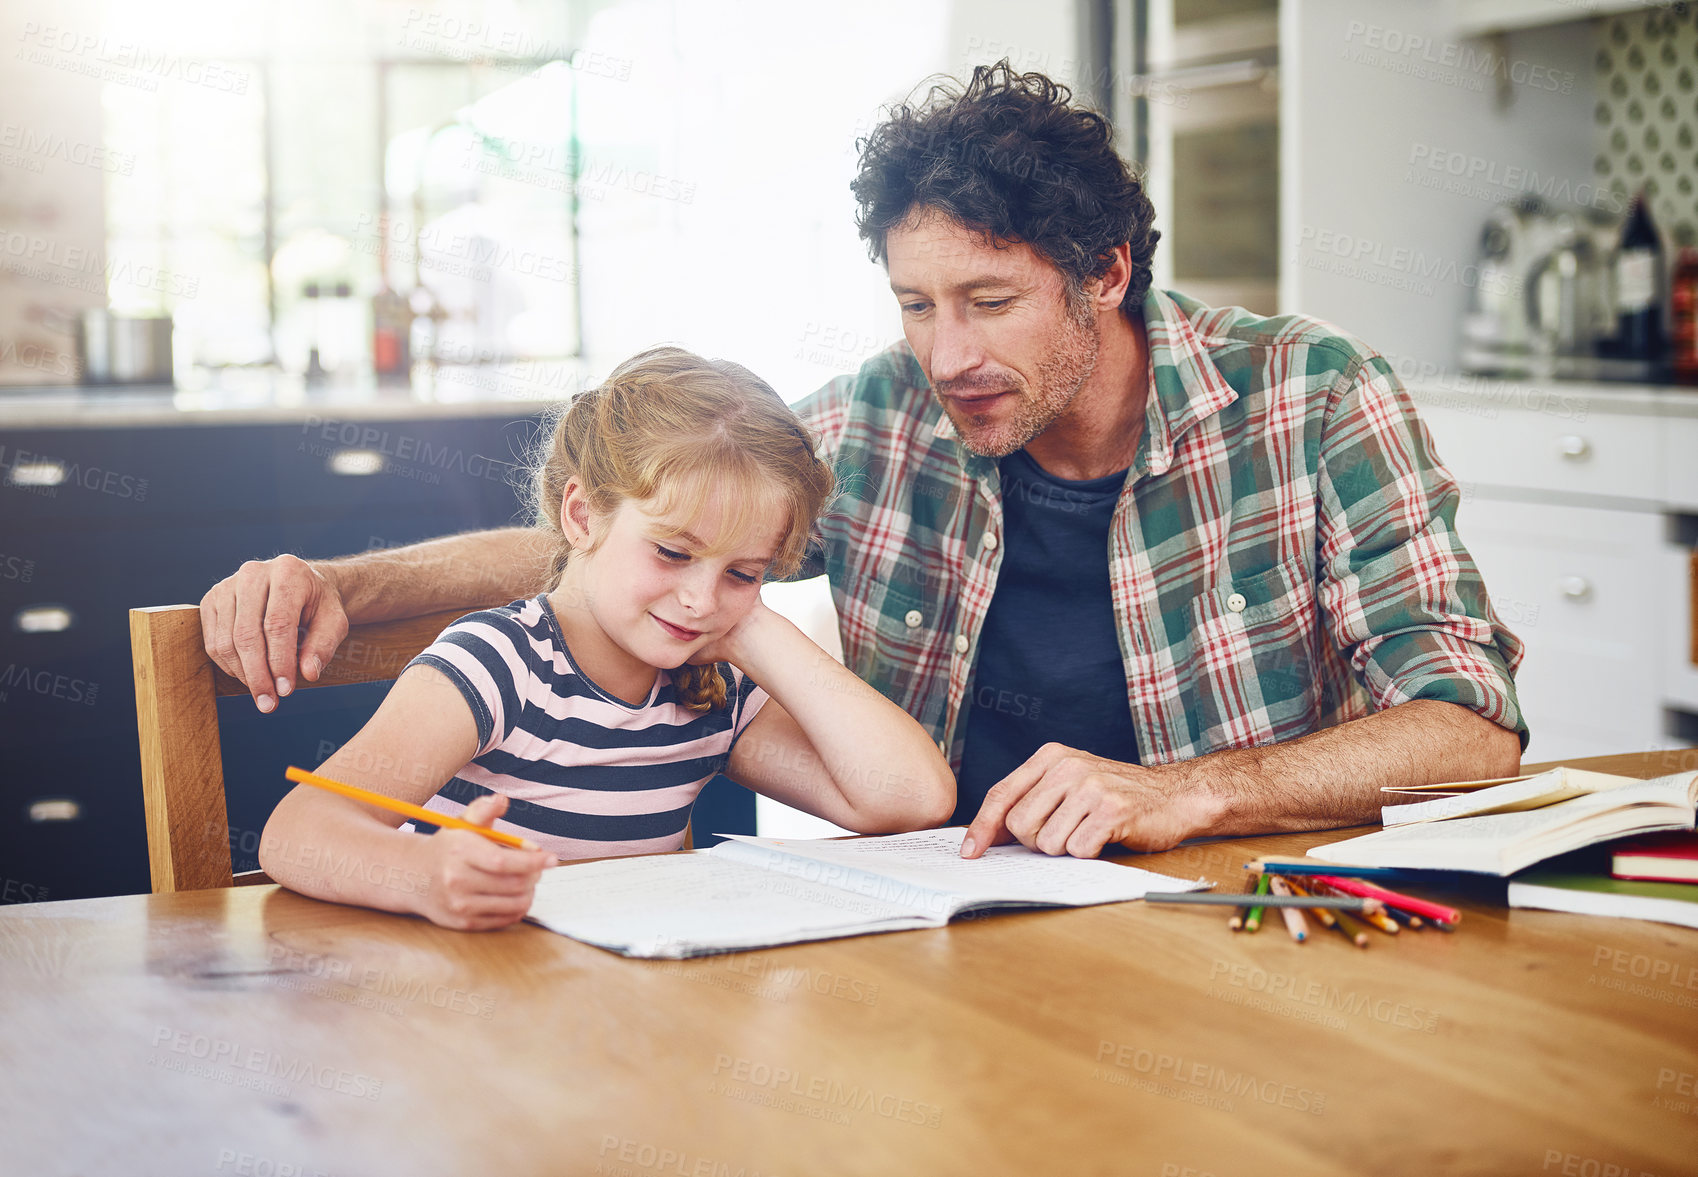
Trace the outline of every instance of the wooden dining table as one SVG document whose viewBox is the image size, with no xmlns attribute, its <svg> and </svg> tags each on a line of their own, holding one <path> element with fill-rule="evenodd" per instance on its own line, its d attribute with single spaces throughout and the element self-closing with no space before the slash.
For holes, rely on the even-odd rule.
<svg viewBox="0 0 1698 1177">
<path fill-rule="evenodd" d="M 1629 1177 L 1698 1173 L 1698 932 L 1673 925 L 1506 908 L 1503 880 L 1479 880 L 1431 895 L 1464 911 L 1455 932 L 1407 929 L 1358 948 L 1335 934 L 1296 943 L 1274 919 L 1253 935 L 1229 931 L 1226 910 L 1133 902 L 1075 909 L 996 913 L 938 929 L 874 935 L 681 961 L 630 960 L 527 924 L 496 933 L 456 933 L 413 918 L 320 902 L 268 885 L 0 908 L 0 1174 L 359 1175 L 589 1174 L 706 1177 L 844 1174 L 1144 1174 L 1177 1177 L 1285 1174 L 1538 1174 Z M 1303 833 L 1208 841 L 1116 860 L 1237 890 L 1253 856 L 1299 853 L 1335 835 Z M 1587 766 L 1642 777 L 1698 768 L 1698 749 L 1595 759 Z"/>
</svg>

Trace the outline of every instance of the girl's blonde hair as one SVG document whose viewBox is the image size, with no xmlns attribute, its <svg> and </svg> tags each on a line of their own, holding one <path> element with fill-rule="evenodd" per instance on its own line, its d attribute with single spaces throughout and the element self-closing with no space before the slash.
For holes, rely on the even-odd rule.
<svg viewBox="0 0 1698 1177">
<path fill-rule="evenodd" d="M 793 574 L 804 557 L 814 523 L 834 491 L 831 469 L 817 456 L 810 432 L 770 386 L 742 366 L 725 360 L 709 360 L 677 347 L 656 347 L 622 362 L 601 385 L 578 394 L 560 414 L 534 476 L 538 522 L 559 541 L 550 567 L 549 584 L 557 584 L 573 551 L 561 529 L 560 516 L 567 481 L 577 475 L 593 512 L 605 519 L 626 500 L 653 501 L 646 510 L 666 516 L 683 506 L 677 533 L 692 530 L 692 522 L 709 503 L 720 503 L 723 545 L 745 542 L 752 526 L 775 503 L 784 509 L 788 525 L 770 570 L 775 579 Z M 681 702 L 692 711 L 705 711 L 724 705 L 727 687 L 714 665 L 686 666 L 671 671 Z M 585 550 L 593 550 L 601 536 L 594 534 Z"/>
</svg>

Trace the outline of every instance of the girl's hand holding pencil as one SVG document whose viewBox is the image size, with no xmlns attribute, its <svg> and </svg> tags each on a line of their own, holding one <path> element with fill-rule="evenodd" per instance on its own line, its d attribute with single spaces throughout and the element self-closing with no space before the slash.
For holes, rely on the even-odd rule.
<svg viewBox="0 0 1698 1177">
<path fill-rule="evenodd" d="M 439 827 L 436 835 L 426 838 L 407 836 L 401 844 L 408 853 L 418 853 L 423 885 L 409 889 L 411 908 L 439 925 L 458 930 L 495 930 L 517 922 L 528 911 L 540 873 L 558 861 L 526 838 L 492 828 L 508 807 L 508 798 L 500 793 L 475 798 L 458 817 L 442 814 L 390 796 L 291 766 L 285 772 L 286 779 Z"/>
<path fill-rule="evenodd" d="M 434 836 L 418 839 L 426 844 L 424 859 L 427 882 L 419 912 L 440 926 L 460 930 L 496 930 L 518 922 L 529 909 L 541 871 L 556 864 L 556 857 L 531 845 L 529 849 L 512 848 L 465 828 L 441 828 Z M 508 798 L 500 794 L 478 797 L 465 808 L 463 820 L 473 826 L 489 827 L 508 809 Z"/>
</svg>

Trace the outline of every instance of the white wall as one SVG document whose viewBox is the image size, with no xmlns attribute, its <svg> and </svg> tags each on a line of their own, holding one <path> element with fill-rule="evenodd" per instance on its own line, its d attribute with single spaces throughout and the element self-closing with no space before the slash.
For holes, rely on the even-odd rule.
<svg viewBox="0 0 1698 1177">
<path fill-rule="evenodd" d="M 1426 0 L 1286 0 L 1281 13 L 1282 131 L 1281 308 L 1332 320 L 1398 361 L 1454 366 L 1481 228 L 1496 202 L 1552 178 L 1557 190 L 1587 196 L 1592 190 L 1594 24 L 1583 22 L 1517 32 L 1499 42 L 1457 39 L 1447 31 L 1446 7 Z M 1464 191 L 1445 191 L 1451 165 L 1463 167 Z M 1497 73 L 1511 78 L 1500 98 Z M 1513 168 L 1537 172 L 1537 182 Z"/>
<path fill-rule="evenodd" d="M 12 7 L 0 15 L 0 171 L 0 385 L 74 383 L 74 349 L 70 323 L 78 310 L 106 305 L 103 185 L 106 166 L 124 167 L 123 157 L 109 157 L 102 149 L 101 89 L 73 70 L 84 58 L 46 48 L 45 27 L 96 28 L 98 4 L 68 2 L 55 6 Z"/>
</svg>

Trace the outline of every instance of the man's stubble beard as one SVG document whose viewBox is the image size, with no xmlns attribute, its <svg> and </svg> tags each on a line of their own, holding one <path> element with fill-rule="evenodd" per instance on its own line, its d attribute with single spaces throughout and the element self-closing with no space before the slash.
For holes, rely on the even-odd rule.
<svg viewBox="0 0 1698 1177">
<path fill-rule="evenodd" d="M 1049 342 L 1049 353 L 1035 370 L 1036 391 L 1029 386 L 1015 389 L 1019 400 L 1013 416 L 991 431 L 974 435 L 974 416 L 962 416 L 950 403 L 939 398 L 963 445 L 975 455 L 998 459 L 1026 446 L 1064 414 L 1093 372 L 1100 350 L 1101 336 L 1094 312 L 1088 308 L 1076 313 L 1071 307 Z"/>
</svg>

